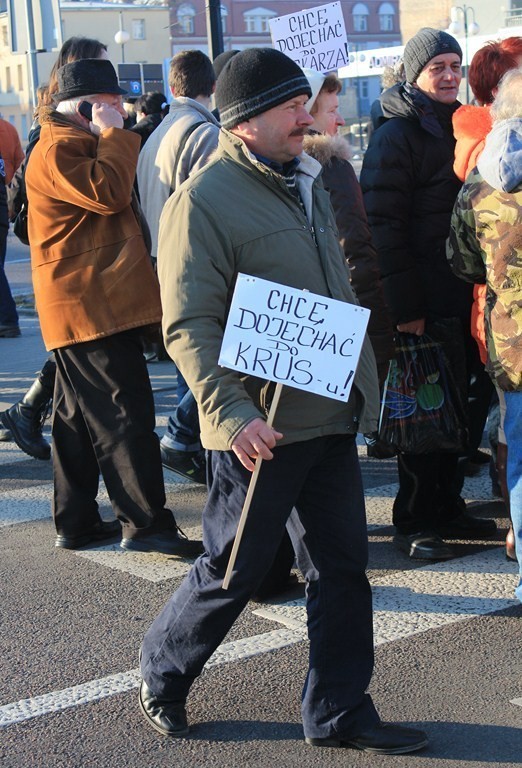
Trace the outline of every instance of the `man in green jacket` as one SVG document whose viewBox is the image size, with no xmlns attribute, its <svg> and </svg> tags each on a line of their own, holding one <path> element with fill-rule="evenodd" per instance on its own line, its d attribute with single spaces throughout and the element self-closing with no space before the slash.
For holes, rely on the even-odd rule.
<svg viewBox="0 0 522 768">
<path fill-rule="evenodd" d="M 184 705 L 191 685 L 259 585 L 273 560 L 293 506 L 297 509 L 305 533 L 294 541 L 307 584 L 310 661 L 301 705 L 306 742 L 314 746 L 348 746 L 372 752 L 395 753 L 414 751 L 428 743 L 424 732 L 382 723 L 367 692 L 373 668 L 372 608 L 370 588 L 366 577 L 367 541 L 363 493 L 355 441 L 356 431 L 371 432 L 377 427 L 378 395 L 375 359 L 366 338 L 348 404 L 284 386 L 276 418 L 277 430 L 267 425 L 266 416 L 274 385 L 217 365 L 231 297 L 238 273 L 244 273 L 349 303 L 355 304 L 329 198 L 318 180 L 321 165 L 302 153 L 303 136 L 313 121 L 304 106 L 311 94 L 309 83 L 296 63 L 272 49 L 247 49 L 231 59 L 220 75 L 216 95 L 223 127 L 216 155 L 204 169 L 185 182 L 166 204 L 161 220 L 158 259 L 166 345 L 198 401 L 203 445 L 211 450 L 209 499 L 203 514 L 205 552 L 147 632 L 142 645 L 140 706 L 151 726 L 166 736 L 185 736 L 189 731 Z M 256 457 L 264 458 L 229 588 L 224 592 L 222 583 Z"/>
</svg>

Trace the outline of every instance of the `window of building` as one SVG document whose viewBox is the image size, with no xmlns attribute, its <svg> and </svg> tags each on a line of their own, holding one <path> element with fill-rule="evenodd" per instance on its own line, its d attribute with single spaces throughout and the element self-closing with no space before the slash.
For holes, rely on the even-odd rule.
<svg viewBox="0 0 522 768">
<path fill-rule="evenodd" d="M 145 19 L 132 19 L 132 39 L 137 40 L 146 40 L 145 29 Z"/>
<path fill-rule="evenodd" d="M 355 32 L 366 32 L 368 29 L 368 19 L 369 11 L 366 5 L 362 3 L 356 3 L 352 10 L 353 23 Z"/>
<path fill-rule="evenodd" d="M 28 118 L 26 114 L 21 114 L 21 132 L 22 140 L 27 140 L 28 136 L 28 131 L 29 127 L 28 122 Z"/>
<path fill-rule="evenodd" d="M 7 25 L 3 25 L 2 28 L 2 43 L 6 48 L 9 44 L 9 40 L 8 29 Z"/>
<path fill-rule="evenodd" d="M 227 23 L 228 9 L 223 5 L 220 6 L 221 12 L 221 20 L 222 30 L 223 34 L 226 34 L 227 28 Z"/>
<path fill-rule="evenodd" d="M 195 8 L 190 3 L 185 3 L 180 5 L 177 11 L 177 17 L 178 23 L 183 34 L 190 35 L 194 34 L 194 18 L 196 14 Z"/>
<path fill-rule="evenodd" d="M 23 68 L 21 64 L 17 65 L 17 70 L 18 90 L 19 92 L 23 91 L 24 86 L 23 79 Z"/>
<path fill-rule="evenodd" d="M 256 33 L 258 34 L 269 33 L 269 20 L 277 16 L 277 13 L 268 9 L 258 7 L 244 12 L 245 26 L 245 31 L 248 33 Z"/>
<path fill-rule="evenodd" d="M 383 3 L 379 8 L 379 25 L 380 31 L 385 32 L 390 32 L 394 31 L 394 24 L 395 10 L 394 6 L 390 3 Z"/>
<path fill-rule="evenodd" d="M 9 92 L 13 90 L 11 78 L 11 70 L 9 66 L 6 66 L 5 70 L 6 82 L 6 92 Z"/>
<path fill-rule="evenodd" d="M 363 78 L 359 79 L 359 88 L 360 98 L 363 99 L 368 99 L 369 93 L 369 84 L 367 79 L 361 79 Z"/>
</svg>

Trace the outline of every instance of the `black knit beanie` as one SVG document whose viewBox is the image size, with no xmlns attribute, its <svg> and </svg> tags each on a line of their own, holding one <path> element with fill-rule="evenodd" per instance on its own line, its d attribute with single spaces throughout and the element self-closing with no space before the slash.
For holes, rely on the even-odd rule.
<svg viewBox="0 0 522 768">
<path fill-rule="evenodd" d="M 453 53 L 457 54 L 462 61 L 462 51 L 460 46 L 456 39 L 451 35 L 444 31 L 426 27 L 419 30 L 414 37 L 409 40 L 404 49 L 403 59 L 406 78 L 407 82 L 412 84 L 416 82 L 417 78 L 428 62 L 435 57 L 442 54 Z"/>
<path fill-rule="evenodd" d="M 216 104 L 219 111 L 221 123 L 224 128 L 231 128 L 298 95 L 306 95 L 310 97 L 312 93 L 309 82 L 300 67 L 291 59 L 282 53 L 271 48 L 251 48 L 240 52 L 229 60 L 221 72 L 216 85 Z"/>
</svg>

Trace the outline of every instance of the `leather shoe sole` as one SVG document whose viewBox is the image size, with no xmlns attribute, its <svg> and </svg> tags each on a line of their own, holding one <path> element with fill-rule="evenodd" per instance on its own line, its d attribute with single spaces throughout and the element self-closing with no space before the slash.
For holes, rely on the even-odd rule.
<svg viewBox="0 0 522 768">
<path fill-rule="evenodd" d="M 148 722 L 156 731 L 165 736 L 178 738 L 183 737 L 189 734 L 189 727 L 187 722 L 186 711 L 183 703 L 165 700 L 155 696 L 148 687 L 144 680 L 142 681 L 139 692 L 139 705 L 142 712 Z"/>
<path fill-rule="evenodd" d="M 104 540 L 113 539 L 121 535 L 121 526 L 118 520 L 113 521 L 103 521 L 99 523 L 90 531 L 78 536 L 69 536 L 62 534 L 58 534 L 55 540 L 55 547 L 74 550 L 95 542 L 98 543 Z"/>
<path fill-rule="evenodd" d="M 450 559 L 456 557 L 456 552 L 442 540 L 439 536 L 429 532 L 411 534 L 413 535 L 395 534 L 393 541 L 397 548 L 404 552 L 412 559 L 433 560 L 441 560 Z"/>
<path fill-rule="evenodd" d="M 425 747 L 429 742 L 428 737 L 423 731 L 394 724 L 381 723 L 369 729 L 356 737 L 345 739 L 340 737 L 318 738 L 305 738 L 305 742 L 312 746 L 336 748 L 351 748 L 375 754 L 405 754 L 417 751 Z"/>
</svg>

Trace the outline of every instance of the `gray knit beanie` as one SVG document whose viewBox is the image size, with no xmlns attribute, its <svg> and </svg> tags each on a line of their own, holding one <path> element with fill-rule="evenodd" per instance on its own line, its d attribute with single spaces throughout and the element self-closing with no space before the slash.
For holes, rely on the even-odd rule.
<svg viewBox="0 0 522 768">
<path fill-rule="evenodd" d="M 291 59 L 284 54 L 271 48 L 250 48 L 242 51 L 230 58 L 221 72 L 216 85 L 216 104 L 219 111 L 221 124 L 226 129 L 234 127 L 247 120 L 299 95 L 312 96 L 311 86 L 301 68 Z"/>
<path fill-rule="evenodd" d="M 460 46 L 456 39 L 451 35 L 444 31 L 427 27 L 419 30 L 414 37 L 409 40 L 404 49 L 403 57 L 406 80 L 411 84 L 416 82 L 417 78 L 428 62 L 435 57 L 442 54 L 453 53 L 457 54 L 462 61 L 462 51 Z"/>
</svg>

